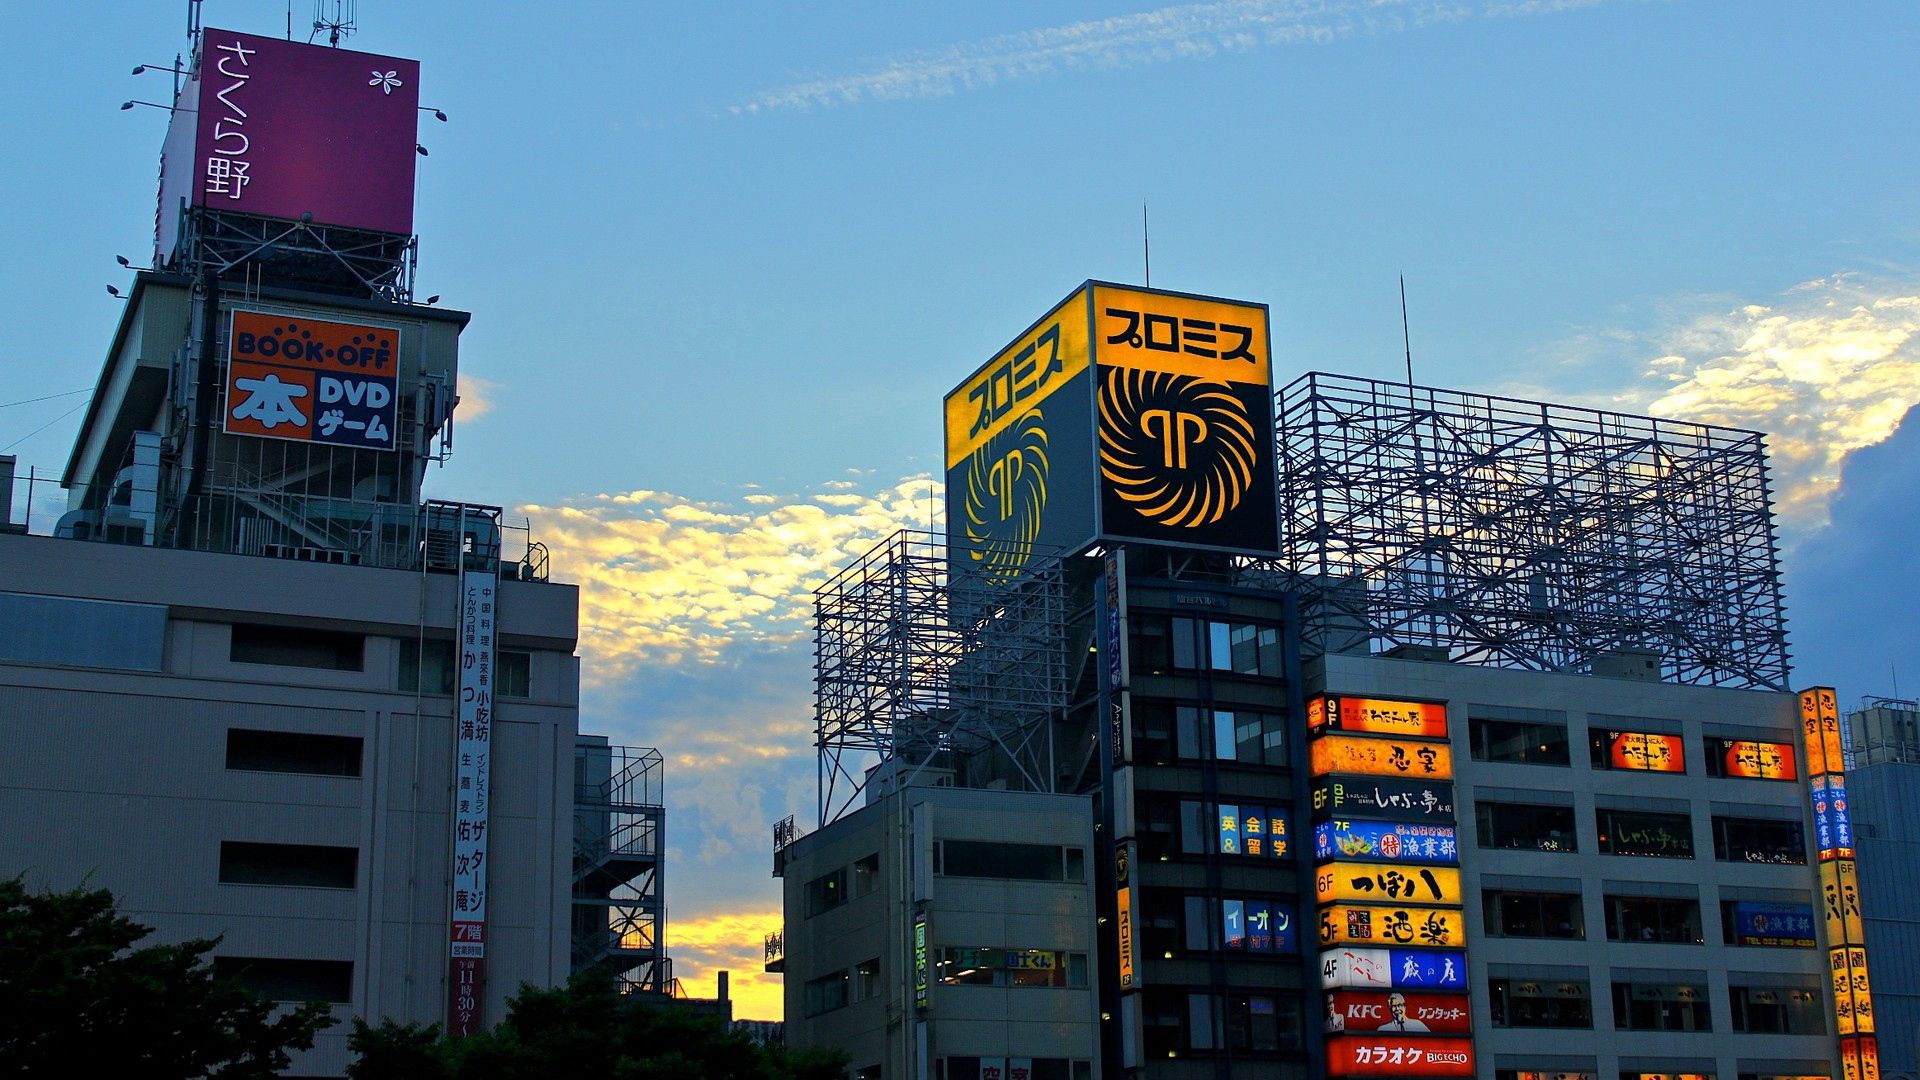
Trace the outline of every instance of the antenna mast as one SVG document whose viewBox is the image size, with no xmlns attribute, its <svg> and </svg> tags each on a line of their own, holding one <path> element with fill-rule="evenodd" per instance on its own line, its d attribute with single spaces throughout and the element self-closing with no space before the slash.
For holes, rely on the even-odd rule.
<svg viewBox="0 0 1920 1080">
<path fill-rule="evenodd" d="M 1410 332 L 1407 314 L 1406 293 L 1403 273 L 1399 277 L 1400 297 L 1403 320 L 1403 344 L 1405 351 L 1405 357 L 1407 381 L 1411 400 L 1414 385 L 1414 381 L 1410 349 Z"/>
<path fill-rule="evenodd" d="M 338 48 L 342 39 L 351 35 L 356 29 L 356 0 L 315 0 L 312 27 L 309 43 L 323 31 L 328 33 L 330 46 Z"/>
<path fill-rule="evenodd" d="M 1148 205 L 1143 201 L 1142 209 L 1143 255 L 1145 274 L 1144 286 L 1151 287 L 1150 239 L 1148 227 Z"/>
</svg>

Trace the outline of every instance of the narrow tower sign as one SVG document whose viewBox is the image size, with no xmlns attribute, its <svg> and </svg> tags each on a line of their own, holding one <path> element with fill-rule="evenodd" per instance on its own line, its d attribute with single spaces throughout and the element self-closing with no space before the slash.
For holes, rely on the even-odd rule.
<svg viewBox="0 0 1920 1080">
<path fill-rule="evenodd" d="M 460 1037 L 482 1029 L 486 946 L 487 863 L 490 791 L 490 733 L 493 711 L 494 632 L 499 583 L 495 573 L 471 570 L 463 556 L 459 581 L 459 693 L 456 709 L 456 762 L 453 813 L 448 1031 Z M 463 507 L 460 524 L 464 530 L 467 520 Z"/>
</svg>

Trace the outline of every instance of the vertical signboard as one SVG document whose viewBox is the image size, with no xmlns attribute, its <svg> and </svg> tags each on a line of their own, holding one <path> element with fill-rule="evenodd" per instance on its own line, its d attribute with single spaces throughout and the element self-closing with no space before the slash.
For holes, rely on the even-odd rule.
<svg viewBox="0 0 1920 1080">
<path fill-rule="evenodd" d="M 459 580 L 458 656 L 460 665 L 455 716 L 456 725 L 452 847 L 450 960 L 448 1014 L 448 1033 L 459 1036 L 476 1033 L 483 1026 L 482 1005 L 485 979 L 490 783 L 490 738 L 492 722 L 498 579 L 490 570 L 468 570 L 463 559 Z M 467 515 L 463 507 L 459 518 L 464 528 Z"/>
<path fill-rule="evenodd" d="M 1799 694 L 1805 768 L 1815 820 L 1822 904 L 1829 954 L 1831 991 L 1844 1075 L 1855 1080 L 1878 1078 L 1877 1042 L 1852 836 L 1846 803 L 1845 771 L 1835 690 L 1817 686 Z"/>
<path fill-rule="evenodd" d="M 1131 869 L 1134 845 L 1132 841 L 1125 841 L 1116 846 L 1117 914 L 1117 948 L 1119 983 L 1122 990 L 1138 989 L 1136 967 L 1136 935 L 1137 929 L 1132 900 Z"/>
<path fill-rule="evenodd" d="M 226 433 L 386 451 L 395 450 L 398 421 L 399 330 L 388 326 L 334 322 L 301 315 L 237 309 L 230 312 L 223 429 Z"/>
<path fill-rule="evenodd" d="M 198 63 L 177 99 L 164 151 L 156 229 L 156 260 L 163 266 L 172 255 L 183 205 L 398 234 L 412 233 L 419 84 L 419 62 L 210 28 L 202 33 Z"/>
<path fill-rule="evenodd" d="M 928 935 L 927 931 L 928 919 L 925 910 L 915 910 L 912 926 L 912 942 L 914 973 L 914 1002 L 916 1010 L 923 1012 L 929 1008 L 930 983 Z"/>
</svg>

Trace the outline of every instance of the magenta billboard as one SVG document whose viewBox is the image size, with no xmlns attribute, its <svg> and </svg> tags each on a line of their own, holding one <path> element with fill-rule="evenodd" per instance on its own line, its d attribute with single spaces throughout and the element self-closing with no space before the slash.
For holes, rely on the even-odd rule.
<svg viewBox="0 0 1920 1080">
<path fill-rule="evenodd" d="M 175 247 L 182 204 L 290 219 L 311 215 L 313 223 L 405 234 L 412 233 L 419 68 L 415 61 L 209 28 L 202 33 L 198 65 L 179 95 L 163 154 L 156 236 L 156 261 L 166 263 Z"/>
</svg>

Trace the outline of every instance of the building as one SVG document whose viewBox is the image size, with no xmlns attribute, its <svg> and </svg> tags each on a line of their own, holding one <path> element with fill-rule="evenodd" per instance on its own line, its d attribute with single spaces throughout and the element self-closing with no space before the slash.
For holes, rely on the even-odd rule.
<svg viewBox="0 0 1920 1080">
<path fill-rule="evenodd" d="M 1095 830 L 1094 921 L 1103 1076 L 1178 1077 L 1811 1077 L 1859 1079 L 1875 1069 L 1863 952 L 1841 910 L 1822 901 L 1854 874 L 1824 794 L 1840 771 L 1831 696 L 1790 694 L 1763 442 L 1754 433 L 1314 372 L 1271 394 L 1264 307 L 1089 281 L 947 396 L 947 537 L 895 536 L 820 589 L 815 640 L 820 833 L 837 838 L 909 777 L 934 776 L 985 801 L 1026 793 L 1084 796 Z M 809 954 L 874 955 L 889 974 L 917 945 L 899 926 L 815 923 L 789 863 L 784 941 L 791 1001 L 795 934 L 828 934 Z M 878 1077 L 942 1077 L 947 984 L 932 967 L 924 1060 L 878 1064 Z M 819 1015 L 788 1035 L 797 1044 L 853 1037 Z M 777 861 L 809 843 L 776 834 Z"/>
<path fill-rule="evenodd" d="M 442 1023 L 459 1033 L 493 1022 L 522 984 L 555 985 L 571 970 L 578 709 L 577 589 L 547 580 L 546 550 L 492 507 L 426 499 L 425 471 L 450 451 L 464 313 L 414 301 L 412 215 L 418 64 L 198 26 L 164 150 L 153 269 L 137 270 L 60 485 L 68 510 L 50 536 L 10 527 L 0 531 L 0 705 L 13 720 L 0 747 L 0 867 L 40 888 L 105 887 L 162 941 L 219 936 L 214 965 L 274 1000 L 332 1002 L 339 1017 Z M 296 1062 L 297 1075 L 342 1075 L 348 1062 L 344 1024 Z M 582 857 L 596 869 L 632 854 L 612 845 Z"/>
<path fill-rule="evenodd" d="M 1875 960 L 1873 992 L 1879 1018 L 1881 1067 L 1886 1076 L 1920 1075 L 1920 945 L 1920 916 L 1909 899 L 1920 892 L 1920 839 L 1913 824 L 1920 821 L 1920 702 L 1873 696 L 1848 716 L 1849 752 L 1848 793 L 1858 854 L 1861 902 L 1867 943 Z"/>
</svg>

